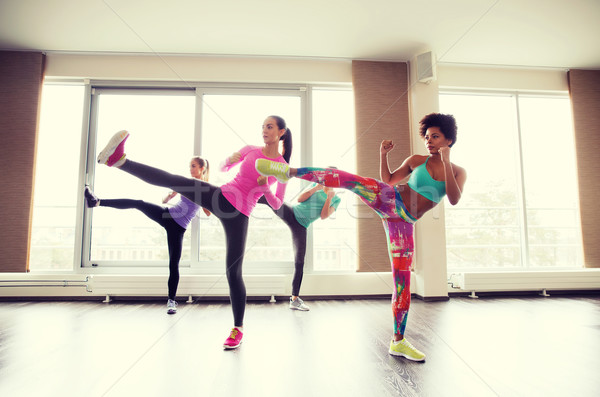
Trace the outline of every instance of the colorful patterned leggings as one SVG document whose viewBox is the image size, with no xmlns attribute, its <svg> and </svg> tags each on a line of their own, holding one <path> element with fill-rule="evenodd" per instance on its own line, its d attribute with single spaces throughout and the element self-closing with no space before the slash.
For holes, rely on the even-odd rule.
<svg viewBox="0 0 600 397">
<path fill-rule="evenodd" d="M 406 209 L 399 194 L 394 187 L 373 178 L 366 178 L 335 169 L 307 167 L 298 169 L 295 177 L 333 188 L 344 188 L 358 195 L 363 202 L 371 208 L 381 217 L 388 241 L 388 250 L 391 264 L 394 283 L 394 289 L 392 297 L 392 307 L 394 318 L 394 334 L 403 339 L 411 297 L 410 288 L 411 270 L 414 247 L 413 238 L 413 225 L 416 219 L 411 216 Z"/>
</svg>

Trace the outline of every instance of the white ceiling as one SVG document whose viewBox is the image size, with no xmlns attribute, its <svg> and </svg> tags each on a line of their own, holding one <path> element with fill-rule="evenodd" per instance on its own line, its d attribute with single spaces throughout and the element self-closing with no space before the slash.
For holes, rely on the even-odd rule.
<svg viewBox="0 0 600 397">
<path fill-rule="evenodd" d="M 200 54 L 407 61 L 420 52 L 433 51 L 441 63 L 457 63 L 544 67 L 600 69 L 600 0 L 301 0 L 15 0 L 0 0 L 0 50 L 38 50 L 50 52 Z"/>
</svg>

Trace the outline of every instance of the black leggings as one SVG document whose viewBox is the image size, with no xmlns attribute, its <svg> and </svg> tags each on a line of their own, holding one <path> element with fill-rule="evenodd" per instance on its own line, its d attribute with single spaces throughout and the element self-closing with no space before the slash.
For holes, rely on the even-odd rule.
<svg viewBox="0 0 600 397">
<path fill-rule="evenodd" d="M 234 326 L 243 326 L 246 300 L 246 290 L 242 274 L 242 267 L 244 256 L 249 218 L 234 207 L 223 195 L 220 188 L 203 181 L 169 173 L 160 169 L 126 159 L 120 169 L 150 184 L 168 188 L 184 196 L 202 207 L 207 209 L 221 221 L 226 237 L 226 273 L 229 285 L 234 322 Z"/>
<path fill-rule="evenodd" d="M 169 264 L 168 295 L 169 299 L 175 299 L 180 276 L 179 275 L 179 264 L 182 252 L 183 237 L 186 231 L 183 227 L 178 224 L 171 216 L 167 208 L 140 200 L 124 199 L 102 199 L 99 206 L 109 207 L 119 209 L 137 209 L 164 228 L 167 234 L 167 240 L 169 256 Z"/>
<path fill-rule="evenodd" d="M 292 284 L 292 296 L 299 296 L 300 289 L 302 281 L 306 250 L 307 234 L 307 228 L 300 224 L 295 217 L 293 209 L 290 205 L 283 203 L 279 210 L 271 208 L 276 215 L 284 221 L 289 228 L 292 234 L 292 239 L 294 251 L 295 263 L 295 269 Z M 264 196 L 259 199 L 258 203 L 268 205 L 270 206 Z"/>
</svg>

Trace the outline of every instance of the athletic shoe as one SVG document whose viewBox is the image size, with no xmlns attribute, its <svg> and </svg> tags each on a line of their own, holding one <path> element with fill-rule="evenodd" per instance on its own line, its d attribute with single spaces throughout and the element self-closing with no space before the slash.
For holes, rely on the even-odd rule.
<svg viewBox="0 0 600 397">
<path fill-rule="evenodd" d="M 175 300 L 169 299 L 168 298 L 167 307 L 167 313 L 170 314 L 175 314 L 177 311 L 177 303 Z"/>
<path fill-rule="evenodd" d="M 396 356 L 401 356 L 413 361 L 425 361 L 425 354 L 424 354 L 418 350 L 409 342 L 405 338 L 400 341 L 396 342 L 392 339 L 389 350 L 389 354 Z"/>
<path fill-rule="evenodd" d="M 302 299 L 298 297 L 295 301 L 290 296 L 290 301 L 289 308 L 293 310 L 308 311 L 311 309 L 306 305 Z"/>
<path fill-rule="evenodd" d="M 242 342 L 243 333 L 237 328 L 233 328 L 229 336 L 224 343 L 223 347 L 226 349 L 234 349 L 239 347 Z"/>
<path fill-rule="evenodd" d="M 289 165 L 285 163 L 278 162 L 265 159 L 257 159 L 255 163 L 255 167 L 259 174 L 266 176 L 275 176 L 280 183 L 286 183 L 290 180 L 289 171 Z"/>
<path fill-rule="evenodd" d="M 124 130 L 118 132 L 111 138 L 109 142 L 106 146 L 100 153 L 97 158 L 98 163 L 104 164 L 110 167 L 116 166 L 117 168 L 123 165 L 126 159 L 126 156 L 124 152 L 124 146 L 125 142 L 129 136 L 128 132 Z"/>
<path fill-rule="evenodd" d="M 100 199 L 90 190 L 88 186 L 86 186 L 84 191 L 85 203 L 88 208 L 92 208 L 98 206 L 100 202 Z"/>
</svg>

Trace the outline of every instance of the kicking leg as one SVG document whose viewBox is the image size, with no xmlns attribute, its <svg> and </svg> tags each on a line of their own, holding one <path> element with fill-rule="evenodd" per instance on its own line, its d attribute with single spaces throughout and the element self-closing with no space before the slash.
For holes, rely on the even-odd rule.
<svg viewBox="0 0 600 397">
<path fill-rule="evenodd" d="M 294 177 L 317 183 L 327 187 L 347 189 L 358 195 L 361 200 L 375 211 L 381 216 L 389 216 L 396 213 L 396 193 L 393 187 L 376 179 L 363 177 L 340 170 L 331 168 L 318 168 L 314 167 L 290 168 L 287 164 L 279 163 L 263 159 L 258 159 L 255 166 L 257 170 L 261 175 L 270 176 L 274 176 L 281 181 L 287 181 L 289 178 Z"/>
<path fill-rule="evenodd" d="M 98 162 L 118 168 L 138 178 L 147 183 L 154 185 L 172 189 L 199 205 L 214 213 L 213 208 L 214 197 L 219 188 L 203 181 L 178 175 L 172 174 L 163 170 L 127 159 L 124 150 L 124 144 L 129 135 L 128 131 L 120 131 L 113 136 L 107 145 L 98 156 Z"/>
<path fill-rule="evenodd" d="M 149 218 L 163 226 L 165 208 L 155 204 L 146 202 L 142 200 L 126 199 L 99 199 L 99 206 L 104 207 L 108 207 L 118 209 L 137 209 Z"/>
</svg>

